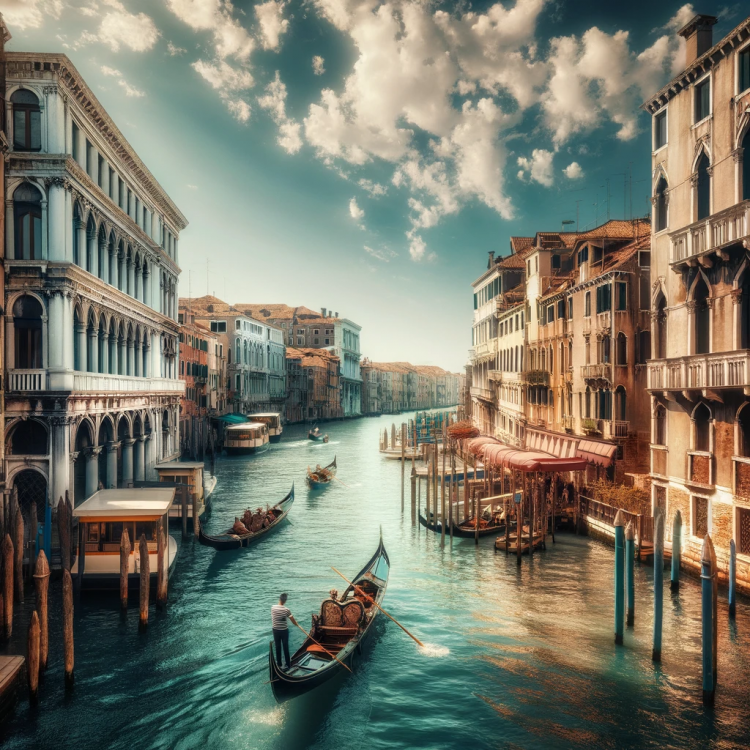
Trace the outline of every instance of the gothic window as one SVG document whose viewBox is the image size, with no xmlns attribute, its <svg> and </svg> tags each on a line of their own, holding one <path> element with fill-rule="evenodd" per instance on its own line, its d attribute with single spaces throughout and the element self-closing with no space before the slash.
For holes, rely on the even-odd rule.
<svg viewBox="0 0 750 750">
<path fill-rule="evenodd" d="M 7 445 L 7 450 L 10 455 L 46 455 L 48 451 L 47 448 L 47 433 L 44 427 L 37 421 L 32 419 L 19 422 L 14 428 Z"/>
<path fill-rule="evenodd" d="M 41 114 L 38 100 L 35 94 L 28 90 L 18 90 L 12 94 L 11 99 L 13 114 L 14 149 L 24 151 L 41 151 Z"/>
<path fill-rule="evenodd" d="M 662 359 L 667 357 L 667 327 L 666 300 L 663 294 L 660 293 L 657 299 L 655 307 L 656 314 L 655 347 L 654 353 L 655 359 Z"/>
<path fill-rule="evenodd" d="M 710 163 L 707 155 L 704 150 L 700 156 L 697 167 L 697 219 L 700 220 L 706 218 L 710 215 L 710 202 L 711 180 L 709 172 Z"/>
<path fill-rule="evenodd" d="M 13 308 L 15 340 L 15 368 L 20 369 L 37 369 L 43 367 L 42 360 L 42 307 L 37 299 L 25 294 L 16 301 Z"/>
<path fill-rule="evenodd" d="M 698 281 L 694 292 L 695 312 L 695 354 L 705 354 L 710 352 L 710 311 L 708 302 L 709 298 L 708 287 L 702 275 Z"/>
<path fill-rule="evenodd" d="M 647 360 L 651 358 L 651 333 L 647 330 L 643 330 L 638 335 L 638 351 L 636 364 L 645 364 Z"/>
<path fill-rule="evenodd" d="M 654 214 L 655 231 L 659 232 L 667 228 L 668 224 L 667 195 L 668 183 L 662 176 L 657 183 L 656 189 L 654 195 L 655 199 Z"/>
<path fill-rule="evenodd" d="M 15 258 L 27 260 L 41 259 L 42 251 L 42 230 L 41 193 L 32 185 L 25 183 L 18 187 L 13 195 L 15 237 Z"/>
<path fill-rule="evenodd" d="M 741 411 L 738 419 L 739 435 L 738 455 L 750 458 L 750 408 L 746 405 Z"/>
<path fill-rule="evenodd" d="M 626 392 L 623 386 L 618 386 L 615 391 L 615 410 L 616 408 L 615 419 L 622 421 L 627 421 L 627 407 Z"/>
<path fill-rule="evenodd" d="M 665 408 L 661 405 L 657 407 L 654 417 L 654 445 L 666 445 L 666 421 L 667 417 Z"/>
<path fill-rule="evenodd" d="M 703 451 L 708 452 L 710 449 L 710 425 L 711 415 L 708 407 L 704 404 L 700 404 L 696 409 L 693 416 L 695 427 L 695 442 L 694 449 L 698 451 Z"/>
<path fill-rule="evenodd" d="M 623 331 L 618 333 L 616 343 L 616 364 L 621 365 L 627 365 L 627 338 Z"/>
</svg>

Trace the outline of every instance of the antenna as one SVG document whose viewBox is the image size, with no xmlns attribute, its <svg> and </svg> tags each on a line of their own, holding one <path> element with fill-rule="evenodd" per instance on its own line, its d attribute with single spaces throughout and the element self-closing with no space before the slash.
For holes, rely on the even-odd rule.
<svg viewBox="0 0 750 750">
<path fill-rule="evenodd" d="M 576 231 L 578 234 L 579 228 L 579 205 L 581 201 L 582 203 L 582 199 L 577 199 L 576 202 Z"/>
<path fill-rule="evenodd" d="M 208 297 L 209 295 L 209 261 L 207 258 L 206 265 L 206 293 Z"/>
</svg>

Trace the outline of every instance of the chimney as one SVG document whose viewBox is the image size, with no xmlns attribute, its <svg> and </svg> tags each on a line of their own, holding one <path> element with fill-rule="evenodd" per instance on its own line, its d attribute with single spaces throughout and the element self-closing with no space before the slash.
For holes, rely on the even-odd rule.
<svg viewBox="0 0 750 750">
<path fill-rule="evenodd" d="M 495 251 L 491 251 L 487 254 L 489 255 L 488 265 L 488 269 L 490 269 L 494 262 Z"/>
<path fill-rule="evenodd" d="M 334 317 L 337 318 L 339 317 L 339 313 L 337 312 L 335 312 Z"/>
<path fill-rule="evenodd" d="M 686 42 L 686 58 L 685 67 L 687 68 L 713 46 L 712 35 L 712 28 L 717 22 L 717 17 L 708 15 L 697 14 L 683 27 L 678 31 L 678 35 L 683 37 Z"/>
<path fill-rule="evenodd" d="M 326 312 L 327 314 L 327 309 L 325 308 L 321 308 L 321 314 L 323 318 L 327 317 Z"/>
</svg>

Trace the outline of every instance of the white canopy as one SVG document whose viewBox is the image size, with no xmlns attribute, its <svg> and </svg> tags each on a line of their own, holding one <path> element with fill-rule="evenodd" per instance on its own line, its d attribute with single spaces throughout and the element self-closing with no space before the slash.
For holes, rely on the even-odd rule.
<svg viewBox="0 0 750 750">
<path fill-rule="evenodd" d="M 135 488 L 99 490 L 73 510 L 73 516 L 83 519 L 94 517 L 113 517 L 117 518 L 148 515 L 161 516 L 167 513 L 174 500 L 175 494 L 175 487 L 165 487 L 163 488 Z"/>
</svg>

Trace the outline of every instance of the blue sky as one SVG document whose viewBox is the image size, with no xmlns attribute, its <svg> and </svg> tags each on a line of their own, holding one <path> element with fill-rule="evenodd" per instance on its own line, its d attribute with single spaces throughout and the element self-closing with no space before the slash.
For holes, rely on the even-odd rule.
<svg viewBox="0 0 750 750">
<path fill-rule="evenodd" d="M 262 3 L 214 0 L 0 0 L 11 34 L 10 50 L 60 51 L 68 55 L 144 161 L 191 222 L 180 241 L 181 295 L 213 293 L 229 302 L 280 302 L 332 309 L 362 325 L 362 353 L 376 360 L 406 360 L 458 370 L 467 359 L 472 312 L 471 282 L 485 270 L 488 251 L 506 254 L 509 236 L 559 229 L 563 220 L 578 220 L 582 229 L 604 219 L 649 213 L 650 123 L 638 104 L 683 67 L 684 53 L 675 32 L 695 11 L 678 2 L 615 3 L 531 0 L 499 3 L 356 2 L 352 0 L 268 0 Z M 694 10 L 719 16 L 715 40 L 743 19 L 742 6 L 708 1 Z"/>
</svg>

